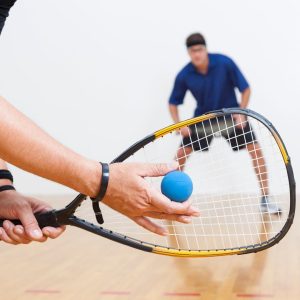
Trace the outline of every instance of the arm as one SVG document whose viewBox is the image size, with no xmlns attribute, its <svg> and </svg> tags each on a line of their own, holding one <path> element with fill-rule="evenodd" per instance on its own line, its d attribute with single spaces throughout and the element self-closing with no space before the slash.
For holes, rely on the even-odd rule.
<svg viewBox="0 0 300 300">
<path fill-rule="evenodd" d="M 13 164 L 27 171 L 72 188 L 86 195 L 94 197 L 98 194 L 102 169 L 98 162 L 90 160 L 74 152 L 56 141 L 20 112 L 0 97 L 0 157 Z M 148 184 L 144 177 L 162 176 L 178 167 L 178 165 L 156 164 L 140 164 L 120 163 L 110 165 L 110 179 L 106 195 L 103 200 L 105 204 L 133 219 L 136 223 L 155 233 L 162 234 L 166 233 L 163 228 L 149 220 L 147 216 L 155 218 L 165 218 L 186 223 L 188 219 L 186 217 L 199 215 L 199 211 L 191 206 L 191 202 L 179 203 L 172 202 Z M 18 206 L 14 214 L 18 216 L 22 213 L 22 207 Z M 4 218 L 11 218 L 9 214 L 5 212 Z M 3 216 L 3 210 L 0 206 L 0 212 Z"/>
<path fill-rule="evenodd" d="M 171 117 L 174 122 L 175 123 L 181 122 L 180 121 L 178 107 L 178 106 L 173 104 L 169 104 L 169 110 Z"/>
<path fill-rule="evenodd" d="M 171 115 L 172 120 L 173 118 L 174 123 L 176 123 L 180 122 L 180 120 L 178 106 L 173 104 L 169 104 L 169 111 Z M 178 132 L 178 134 L 180 134 L 185 137 L 185 136 L 189 136 L 190 132 L 188 128 L 189 127 L 182 127 Z"/>
<path fill-rule="evenodd" d="M 233 62 L 230 58 L 228 62 L 229 70 L 229 74 L 231 79 L 234 86 L 238 88 L 241 94 L 241 101 L 239 105 L 240 108 L 246 108 L 248 105 L 250 97 L 250 89 L 249 84 L 244 76 L 240 70 L 234 62 Z M 234 115 L 235 122 L 237 126 L 241 128 L 245 126 L 246 124 L 246 117 L 243 115 Z"/>
<path fill-rule="evenodd" d="M 180 120 L 178 106 L 179 105 L 183 104 L 185 95 L 187 90 L 187 87 L 185 81 L 184 75 L 181 73 L 179 73 L 176 78 L 175 81 L 173 89 L 169 99 L 169 110 L 172 120 L 176 123 L 180 122 Z M 189 135 L 189 131 L 187 127 L 185 127 L 180 130 L 180 132 L 183 136 L 187 136 Z"/>
<path fill-rule="evenodd" d="M 62 184 L 89 196 L 96 196 L 98 192 L 101 172 L 98 162 L 90 160 L 74 152 L 56 141 L 24 115 L 7 102 L 5 99 L 0 97 L 0 157 L 4 159 L 8 162 L 22 169 L 48 179 Z"/>
<path fill-rule="evenodd" d="M 249 87 L 248 87 L 242 92 L 241 93 L 241 100 L 240 105 L 239 103 L 240 108 L 247 108 L 250 98 L 250 96 L 251 92 Z M 238 127 L 242 128 L 243 127 L 246 125 L 246 116 L 244 115 L 235 115 L 233 116 Z"/>
<path fill-rule="evenodd" d="M 250 88 L 249 87 L 247 88 L 241 93 L 241 97 L 240 108 L 247 108 L 249 103 L 251 92 Z"/>
</svg>

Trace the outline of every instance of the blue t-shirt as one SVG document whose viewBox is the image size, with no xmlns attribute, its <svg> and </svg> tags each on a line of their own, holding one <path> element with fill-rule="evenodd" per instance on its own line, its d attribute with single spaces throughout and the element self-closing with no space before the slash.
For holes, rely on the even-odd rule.
<svg viewBox="0 0 300 300">
<path fill-rule="evenodd" d="M 209 111 L 239 106 L 237 100 L 235 92 L 235 88 L 238 88 L 241 93 L 250 86 L 247 81 L 237 66 L 229 57 L 219 54 L 208 54 L 209 58 L 209 64 L 207 74 L 202 74 L 196 70 L 195 66 L 191 62 L 184 67 L 178 74 L 175 81 L 174 87 L 169 100 L 169 104 L 178 105 L 183 104 L 184 98 L 187 90 L 190 91 L 196 100 L 197 104 L 195 111 L 194 116 L 198 116 Z"/>
</svg>

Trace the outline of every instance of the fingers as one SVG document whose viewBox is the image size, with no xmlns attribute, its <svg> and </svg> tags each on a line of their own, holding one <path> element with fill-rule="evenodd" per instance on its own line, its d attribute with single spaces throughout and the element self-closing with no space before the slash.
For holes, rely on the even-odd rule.
<svg viewBox="0 0 300 300">
<path fill-rule="evenodd" d="M 180 203 L 172 201 L 160 193 L 156 190 L 152 190 L 151 193 L 151 203 L 153 207 L 153 211 L 164 212 L 162 213 L 177 215 L 193 216 L 197 217 L 200 215 L 200 211 L 191 205 L 191 200 L 186 201 L 182 203 Z"/>
<path fill-rule="evenodd" d="M 54 239 L 58 237 L 65 231 L 66 227 L 67 226 L 63 226 L 61 227 L 56 228 L 52 227 L 44 227 L 42 230 L 43 234 L 48 237 L 52 239 Z"/>
<path fill-rule="evenodd" d="M 191 205 L 191 201 L 187 201 L 180 203 L 173 202 L 153 187 L 145 180 L 141 177 L 156 176 L 161 176 L 169 172 L 178 168 L 178 164 L 175 162 L 171 164 L 143 164 L 133 163 L 112 165 L 112 178 L 115 182 L 115 185 L 112 180 L 107 192 L 106 197 L 103 202 L 115 210 L 135 220 L 138 224 L 148 229 L 149 231 L 164 235 L 166 231 L 161 227 L 147 219 L 145 216 L 161 219 L 166 219 L 186 223 L 190 222 L 189 216 L 199 216 L 200 212 Z M 118 170 L 119 167 L 119 172 L 115 172 L 114 169 Z"/>
<path fill-rule="evenodd" d="M 23 227 L 24 226 L 18 225 L 15 226 L 14 225 L 11 231 L 7 231 L 11 238 L 12 238 L 19 243 L 25 244 L 29 244 L 31 241 L 28 237 Z"/>
<path fill-rule="evenodd" d="M 197 209 L 191 206 L 191 201 L 186 201 L 182 203 L 178 203 L 170 200 L 158 191 L 149 187 L 148 186 L 151 206 L 148 211 L 154 211 L 169 214 L 175 215 L 196 216 L 200 216 L 200 211 Z M 158 176 L 162 176 L 169 172 L 178 169 L 178 163 L 174 162 L 169 164 L 149 164 L 142 166 L 140 175 L 146 177 L 150 176 L 153 177 Z"/>
<path fill-rule="evenodd" d="M 56 228 L 48 226 L 49 227 L 44 227 L 41 231 L 44 236 L 44 237 L 54 239 L 58 237 L 65 231 L 66 227 L 67 226 L 64 226 Z M 46 212 L 52 209 L 52 207 L 48 204 L 36 199 L 32 198 L 27 198 L 31 201 L 31 205 L 32 207 L 34 212 L 37 211 L 42 212 Z"/>
<path fill-rule="evenodd" d="M 155 177 L 162 176 L 168 173 L 177 169 L 178 169 L 179 166 L 177 162 L 172 162 L 168 164 L 159 163 L 157 164 L 150 164 L 139 165 L 139 172 L 140 176 L 147 177 Z"/>
<path fill-rule="evenodd" d="M 27 201 L 29 202 L 32 209 L 34 213 L 39 212 L 47 212 L 53 209 L 48 203 L 42 201 L 31 197 L 26 197 Z"/>
<path fill-rule="evenodd" d="M 27 244 L 33 241 L 42 242 L 46 241 L 48 237 L 53 238 L 60 236 L 65 229 L 65 227 L 59 228 L 45 228 L 43 233 L 34 215 L 34 212 L 42 212 L 47 211 L 52 208 L 48 204 L 36 199 L 24 196 L 14 191 L 9 191 L 9 193 L 1 193 L 0 197 L 1 199 L 1 217 L 5 220 L 0 228 L 0 239 L 7 243 L 16 245 L 17 244 Z M 20 220 L 22 225 L 16 225 L 8 219 L 16 220 Z"/>
<path fill-rule="evenodd" d="M 7 243 L 16 245 L 19 244 L 28 244 L 32 241 L 31 240 L 27 235 L 22 225 L 15 225 L 9 221 L 7 219 L 3 224 L 3 228 L 0 228 L 0 239 Z M 47 240 L 48 237 L 52 239 L 54 239 L 58 237 L 65 231 L 66 227 L 62 227 L 56 228 L 50 227 L 46 227 L 42 229 L 43 234 L 44 234 L 43 238 L 40 239 L 39 242 L 43 242 Z"/>
<path fill-rule="evenodd" d="M 1 240 L 9 244 L 16 245 L 19 243 L 15 241 L 9 237 L 5 231 L 5 229 L 4 228 L 0 228 L 0 240 Z M 4 227 L 4 224 L 3 225 Z"/>
<path fill-rule="evenodd" d="M 28 244 L 32 241 L 31 238 L 29 238 L 24 229 L 23 226 L 19 225 L 15 225 L 8 220 L 6 220 L 3 224 L 3 228 L 0 228 L 0 240 L 2 240 L 7 243 L 15 245 L 20 244 Z M 47 227 L 43 228 L 42 231 L 44 235 L 41 239 L 37 240 L 40 242 L 43 242 L 47 240 L 48 237 L 52 239 L 54 239 L 58 237 L 65 231 L 66 227 L 65 226 L 57 228 L 49 227 Z"/>
<path fill-rule="evenodd" d="M 25 230 L 25 232 L 30 239 L 36 241 L 43 242 L 47 239 L 46 238 L 43 234 L 40 228 L 30 206 L 24 206 L 21 212 L 20 213 L 19 218 Z"/>
<path fill-rule="evenodd" d="M 156 234 L 164 236 L 168 234 L 168 231 L 164 228 L 156 224 L 147 218 L 143 217 L 134 217 L 131 219 L 137 223 L 137 224 L 141 226 L 147 230 Z"/>
<path fill-rule="evenodd" d="M 3 224 L 3 228 L 0 229 L 0 233 L 1 237 L 0 238 L 7 243 L 16 245 L 17 244 L 29 244 L 31 241 L 26 234 L 22 225 L 15 225 L 11 222 L 9 220 L 5 220 Z"/>
<path fill-rule="evenodd" d="M 21 243 L 23 244 L 27 244 L 31 242 L 29 238 L 27 236 L 24 230 L 23 226 L 19 225 L 15 225 L 11 222 L 8 220 L 6 220 L 3 225 L 3 227 L 8 237 L 12 240 L 19 244 Z"/>
<path fill-rule="evenodd" d="M 144 214 L 146 216 L 157 219 L 162 219 L 172 221 L 176 221 L 178 222 L 187 224 L 191 222 L 192 220 L 193 219 L 189 216 L 182 215 L 168 214 L 156 212 L 148 212 Z"/>
</svg>

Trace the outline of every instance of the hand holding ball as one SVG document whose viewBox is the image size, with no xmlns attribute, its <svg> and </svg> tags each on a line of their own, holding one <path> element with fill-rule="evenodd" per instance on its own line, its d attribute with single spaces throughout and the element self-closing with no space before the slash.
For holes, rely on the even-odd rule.
<svg viewBox="0 0 300 300">
<path fill-rule="evenodd" d="M 179 202 L 183 202 L 187 200 L 191 195 L 193 190 L 193 184 L 191 179 L 186 173 L 179 171 L 173 171 L 164 176 L 164 177 L 161 183 L 161 192 L 172 201 Z"/>
</svg>

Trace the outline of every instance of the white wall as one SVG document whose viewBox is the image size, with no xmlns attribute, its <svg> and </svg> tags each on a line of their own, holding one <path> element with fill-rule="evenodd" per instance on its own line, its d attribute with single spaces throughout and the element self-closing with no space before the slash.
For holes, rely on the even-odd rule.
<svg viewBox="0 0 300 300">
<path fill-rule="evenodd" d="M 275 124 L 285 141 L 293 162 L 294 170 L 299 179 L 300 158 L 298 113 L 300 107 L 299 66 L 300 40 L 300 5 L 298 0 L 253 0 L 249 1 L 231 0 L 224 1 L 220 0 L 166 0 L 162 1 L 116 0 L 105 1 L 93 0 L 80 1 L 76 0 L 18 0 L 13 9 L 0 39 L 0 93 L 16 106 L 64 144 L 89 157 L 105 161 L 109 161 L 131 143 L 154 130 L 170 123 L 166 105 L 176 72 L 187 62 L 184 40 L 190 32 L 201 31 L 206 37 L 210 51 L 228 54 L 237 62 L 251 84 L 253 92 L 250 108 L 267 116 Z M 18 189 L 30 193 L 60 193 L 69 190 L 19 170 L 14 170 Z M 182 110 L 182 117 L 191 117 L 194 104 L 190 95 L 186 100 L 187 105 Z"/>
</svg>

